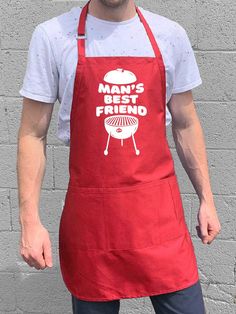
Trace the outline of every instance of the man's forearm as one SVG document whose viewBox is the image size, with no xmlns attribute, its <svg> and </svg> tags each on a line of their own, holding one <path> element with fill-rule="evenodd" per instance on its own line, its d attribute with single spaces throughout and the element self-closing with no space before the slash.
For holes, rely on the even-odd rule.
<svg viewBox="0 0 236 314">
<path fill-rule="evenodd" d="M 213 197 L 211 189 L 208 169 L 208 165 L 207 156 L 203 131 L 199 120 L 196 115 L 184 128 L 180 128 L 172 127 L 173 136 L 175 141 L 176 147 L 177 152 L 182 164 L 190 179 L 198 195 L 200 202 L 213 203 Z"/>
<path fill-rule="evenodd" d="M 19 130 L 18 142 L 17 159 L 17 172 L 18 188 L 19 214 L 19 218 L 21 223 L 30 223 L 39 221 L 39 204 L 40 192 L 43 179 L 45 171 L 46 159 L 46 152 L 45 139 L 41 139 L 30 135 L 21 135 Z"/>
</svg>

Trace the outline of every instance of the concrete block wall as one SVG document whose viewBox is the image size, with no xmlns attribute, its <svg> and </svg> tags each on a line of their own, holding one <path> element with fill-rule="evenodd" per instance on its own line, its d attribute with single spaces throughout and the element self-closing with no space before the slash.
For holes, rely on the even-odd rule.
<svg viewBox="0 0 236 314">
<path fill-rule="evenodd" d="M 191 233 L 197 257 L 206 307 L 209 314 L 229 314 L 236 313 L 236 287 L 235 282 L 236 242 L 235 223 L 236 193 L 236 36 L 236 2 L 232 0 L 155 0 L 137 1 L 143 7 L 178 21 L 187 31 L 196 55 L 203 81 L 203 85 L 193 90 L 195 103 L 205 134 L 210 174 L 215 200 L 222 226 L 222 232 L 210 246 L 204 246 L 196 235 L 195 228 L 197 221 L 198 199 L 188 178 L 179 161 L 171 134 L 171 128 L 168 126 L 168 139 L 174 158 L 184 203 L 186 219 Z M 18 212 L 16 174 L 16 132 L 19 125 L 22 101 L 18 93 L 24 76 L 29 41 L 34 27 L 39 23 L 68 10 L 72 7 L 83 5 L 85 1 L 7 0 L 0 2 L 0 27 L 1 31 L 0 44 L 0 242 L 0 313 L 47 313 L 60 314 L 71 313 L 70 296 L 62 281 L 59 268 L 58 249 L 58 226 L 68 179 L 68 150 L 55 136 L 57 115 L 59 104 L 55 103 L 53 117 L 48 134 L 47 155 L 47 165 L 40 203 L 40 215 L 43 223 L 49 231 L 52 242 L 54 267 L 49 270 L 39 271 L 28 266 L 19 255 L 19 244 L 20 228 L 18 220 Z M 149 298 L 121 300 L 121 314 L 154 313 Z"/>
</svg>

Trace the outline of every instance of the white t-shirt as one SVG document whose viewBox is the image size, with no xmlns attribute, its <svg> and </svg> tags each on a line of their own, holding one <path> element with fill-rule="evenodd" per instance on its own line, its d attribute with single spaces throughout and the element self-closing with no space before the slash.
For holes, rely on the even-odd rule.
<svg viewBox="0 0 236 314">
<path fill-rule="evenodd" d="M 70 115 L 76 66 L 78 58 L 76 34 L 81 7 L 74 7 L 69 11 L 41 23 L 36 26 L 32 35 L 28 53 L 27 66 L 23 84 L 19 92 L 21 96 L 48 103 L 54 103 L 58 100 L 60 105 L 57 122 L 57 137 L 67 145 L 69 145 L 70 135 Z M 176 22 L 165 17 L 144 9 L 138 6 L 151 28 L 163 57 L 166 70 L 166 104 L 170 99 L 172 94 L 186 91 L 194 88 L 202 83 L 198 67 L 190 41 L 184 28 Z M 120 22 L 116 22 L 99 19 L 88 13 L 86 22 L 86 56 L 155 56 L 144 27 L 137 14 L 133 18 Z M 171 115 L 166 106 L 166 126 L 171 122 Z"/>
</svg>

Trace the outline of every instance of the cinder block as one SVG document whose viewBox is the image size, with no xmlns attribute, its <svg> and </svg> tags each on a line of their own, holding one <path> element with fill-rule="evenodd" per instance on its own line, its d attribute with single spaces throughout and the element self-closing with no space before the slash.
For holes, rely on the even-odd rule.
<svg viewBox="0 0 236 314">
<path fill-rule="evenodd" d="M 4 92 L 3 83 L 3 69 L 2 54 L 3 56 L 2 51 L 2 49 L 1 49 L 0 50 L 0 61 L 1 59 L 0 64 L 0 96 L 3 96 Z M 1 26 L 2 22 L 0 25 L 0 30 L 1 28 Z M 1 48 L 1 42 L 0 43 L 0 49 Z M 0 13 L 1 14 L 1 10 Z M 0 17 L 1 19 L 1 16 Z M 1 33 L 2 35 L 2 32 Z"/>
<path fill-rule="evenodd" d="M 17 159 L 16 161 L 17 155 L 17 146 L 15 145 L 1 145 L 0 147 L 1 153 L 0 174 L 1 172 L 0 181 L 0 185 L 1 187 L 5 187 L 18 188 L 17 183 L 17 173 L 16 169 L 17 165 Z M 52 151 L 52 147 L 48 146 L 47 149 L 47 153 L 46 170 L 43 182 L 43 188 L 52 188 L 53 186 L 53 172 Z"/>
<path fill-rule="evenodd" d="M 236 102 L 221 103 L 201 102 L 197 102 L 196 105 L 197 112 L 199 116 L 202 127 L 207 148 L 235 149 L 236 149 L 236 140 L 235 142 L 236 134 L 235 118 L 236 116 Z"/>
<path fill-rule="evenodd" d="M 0 145 L 1 154 L 0 173 L 1 173 L 0 180 L 0 186 L 5 188 L 12 187 L 16 187 L 16 149 L 17 149 L 15 145 Z"/>
<path fill-rule="evenodd" d="M 69 178 L 69 147 L 65 146 L 63 147 L 54 147 L 54 170 L 55 184 L 55 188 L 58 189 L 67 189 Z"/>
<path fill-rule="evenodd" d="M 1 273 L 0 276 L 0 311 L 5 313 L 8 313 L 9 311 L 13 311 L 16 309 L 15 290 L 15 277 L 13 273 Z"/>
<path fill-rule="evenodd" d="M 20 126 L 20 122 L 22 109 L 23 105 L 22 103 L 22 99 L 16 98 L 10 98 L 5 97 L 4 100 L 4 106 L 7 113 L 7 122 L 9 133 L 10 140 L 10 144 L 16 144 L 17 142 L 18 131 Z"/>
<path fill-rule="evenodd" d="M 216 300 L 212 298 L 205 298 L 206 307 L 207 309 L 207 313 L 205 314 L 214 314 L 218 313 L 223 314 L 232 314 L 236 312 L 236 305 L 234 304 L 228 304 L 227 302 L 221 301 Z"/>
<path fill-rule="evenodd" d="M 16 274 L 16 291 L 17 305 L 21 310 L 29 312 L 50 313 L 57 313 L 64 314 L 72 312 L 71 297 L 68 291 L 64 285 L 61 276 L 58 274 L 40 273 L 22 273 Z"/>
<path fill-rule="evenodd" d="M 2 85 L 3 95 L 6 96 L 11 96 L 19 97 L 19 91 L 22 85 L 24 76 L 26 63 L 27 59 L 27 52 L 10 50 L 3 50 L 2 53 L 2 60 L 3 66 L 2 73 L 4 80 L 3 78 Z"/>
<path fill-rule="evenodd" d="M 209 246 L 208 244 L 204 245 L 200 239 L 193 239 L 193 242 L 197 259 L 199 271 L 200 278 L 202 282 L 207 284 L 212 283 L 218 284 L 217 283 L 233 285 L 235 284 L 234 274 L 235 260 L 236 249 L 236 245 L 235 241 L 231 241 L 221 240 L 213 241 Z"/>
<path fill-rule="evenodd" d="M 202 284 L 202 288 L 203 294 L 206 299 L 213 299 L 213 300 L 225 303 L 232 304 L 232 305 L 235 303 L 236 287 L 235 285 L 231 285 L 219 284 L 209 283 L 211 284 Z"/>
<path fill-rule="evenodd" d="M 9 200 L 10 198 L 8 189 L 0 189 L 0 230 L 3 231 L 10 231 L 11 229 L 11 217 L 10 204 Z"/>
<path fill-rule="evenodd" d="M 6 112 L 5 102 L 3 98 L 1 96 L 0 101 L 0 143 L 5 144 L 9 143 L 9 135 L 7 121 L 7 110 Z"/>
<path fill-rule="evenodd" d="M 224 50 L 232 50 L 236 48 L 236 18 L 235 20 L 236 12 L 236 2 L 231 0 L 227 0 L 223 1 L 219 0 L 210 1 L 204 0 L 197 0 L 197 9 L 198 49 L 205 50 Z"/>
<path fill-rule="evenodd" d="M 24 312 L 24 313 L 20 310 L 18 309 L 15 311 L 6 311 L 8 312 L 4 311 L 2 311 L 4 312 L 0 311 L 0 314 L 7 314 L 5 313 L 9 314 L 34 314 L 32 313 L 28 313 Z"/>
<path fill-rule="evenodd" d="M 5 231 L 1 231 L 0 234 L 0 246 L 1 250 L 0 259 L 0 272 L 13 272 L 17 271 L 17 262 L 16 264 L 17 258 L 17 254 L 18 240 L 18 236 L 15 232 Z"/>
<path fill-rule="evenodd" d="M 202 82 L 201 88 L 197 89 L 195 95 L 195 99 L 199 101 L 236 101 L 236 91 L 235 87 L 236 83 L 236 53 L 232 51 L 233 52 L 197 52 L 196 57 L 200 72 L 203 83 Z"/>
</svg>

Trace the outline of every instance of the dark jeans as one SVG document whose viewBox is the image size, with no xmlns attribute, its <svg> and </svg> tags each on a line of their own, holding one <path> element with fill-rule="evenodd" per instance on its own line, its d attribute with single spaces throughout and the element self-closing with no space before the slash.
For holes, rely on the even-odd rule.
<svg viewBox="0 0 236 314">
<path fill-rule="evenodd" d="M 173 292 L 159 295 L 149 296 L 156 314 L 206 314 L 200 282 L 199 280 L 198 282 L 191 286 L 187 288 Z M 120 300 L 104 301 L 90 301 L 80 300 L 72 295 L 72 304 L 73 314 L 118 314 L 120 307 Z"/>
</svg>

